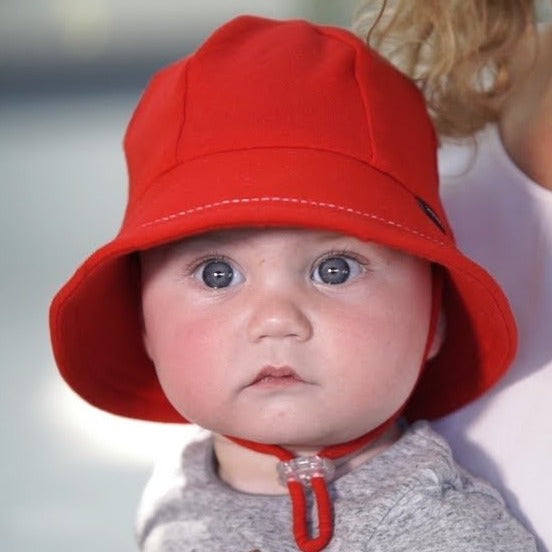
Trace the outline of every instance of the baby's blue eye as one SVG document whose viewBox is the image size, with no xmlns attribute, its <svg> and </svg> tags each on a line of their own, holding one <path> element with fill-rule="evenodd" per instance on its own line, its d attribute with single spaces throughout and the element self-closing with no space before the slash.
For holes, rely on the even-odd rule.
<svg viewBox="0 0 552 552">
<path fill-rule="evenodd" d="M 353 259 L 343 256 L 327 257 L 315 267 L 312 278 L 315 282 L 333 285 L 343 284 L 352 277 L 358 275 L 361 271 L 361 267 L 359 263 Z"/>
<path fill-rule="evenodd" d="M 239 272 L 235 271 L 229 263 L 223 260 L 211 260 L 203 264 L 200 268 L 202 281 L 210 288 L 224 288 L 234 285 L 243 281 L 243 277 Z"/>
</svg>

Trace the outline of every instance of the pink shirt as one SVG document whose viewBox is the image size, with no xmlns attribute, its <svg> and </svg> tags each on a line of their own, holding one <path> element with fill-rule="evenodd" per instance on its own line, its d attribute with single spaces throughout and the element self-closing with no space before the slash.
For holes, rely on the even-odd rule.
<svg viewBox="0 0 552 552">
<path fill-rule="evenodd" d="M 534 183 L 513 164 L 503 148 L 497 128 L 491 124 L 477 136 L 477 150 L 472 141 L 461 144 L 446 144 L 441 148 L 439 161 L 442 180 L 443 200 L 460 247 L 471 257 L 486 268 L 501 284 L 510 300 L 518 324 L 520 345 L 517 357 L 510 370 L 498 386 L 477 401 L 435 424 L 435 428 L 448 438 L 458 461 L 474 473 L 485 478 L 501 491 L 513 513 L 528 527 L 533 529 L 546 547 L 552 549 L 552 344 L 552 192 Z"/>
</svg>

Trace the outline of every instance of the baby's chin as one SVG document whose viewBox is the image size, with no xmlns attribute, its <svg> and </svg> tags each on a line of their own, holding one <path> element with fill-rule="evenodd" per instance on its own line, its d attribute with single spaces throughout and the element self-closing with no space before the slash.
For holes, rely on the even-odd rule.
<svg viewBox="0 0 552 552">
<path fill-rule="evenodd" d="M 312 427 L 305 431 L 300 431 L 297 427 L 290 430 L 282 427 L 273 427 L 268 429 L 245 431 L 241 428 L 233 433 L 229 427 L 229 431 L 218 431 L 211 429 L 216 434 L 232 437 L 236 437 L 244 440 L 267 445 L 277 445 L 298 455 L 303 456 L 316 455 L 320 450 L 334 445 L 338 445 L 352 441 L 370 432 L 372 427 L 355 432 L 346 431 L 336 432 L 312 431 Z"/>
<path fill-rule="evenodd" d="M 278 445 L 299 455 L 312 455 L 327 447 L 347 443 L 367 434 L 385 422 L 384 417 L 385 413 L 364 416 L 361 423 L 357 417 L 351 415 L 340 417 L 336 413 L 324 415 L 324 419 L 313 419 L 312 415 L 303 416 L 301 412 L 294 411 L 290 409 L 282 416 L 263 415 L 252 416 L 249 412 L 247 417 L 241 415 L 233 417 L 231 412 L 226 411 L 227 416 L 213 416 L 212 412 L 195 413 L 204 415 L 193 416 L 191 412 L 184 413 L 185 417 L 192 422 L 216 434 L 224 436 L 267 445 Z"/>
</svg>

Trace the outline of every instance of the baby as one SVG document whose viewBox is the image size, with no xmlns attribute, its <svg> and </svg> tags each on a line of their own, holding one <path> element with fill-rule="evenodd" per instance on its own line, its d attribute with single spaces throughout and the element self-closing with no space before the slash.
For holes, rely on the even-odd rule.
<svg viewBox="0 0 552 552">
<path fill-rule="evenodd" d="M 492 277 L 458 251 L 438 196 L 434 132 L 421 96 L 414 85 L 347 31 L 298 21 L 274 21 L 244 15 L 219 28 L 193 55 L 161 71 L 149 85 L 130 123 L 125 143 L 130 177 L 129 205 L 119 235 L 89 258 L 53 300 L 50 329 L 57 363 L 68 384 L 89 402 L 112 413 L 154 421 L 198 423 L 211 435 L 188 446 L 183 454 L 181 485 L 154 503 L 139 523 L 141 550 L 332 551 L 392 550 L 535 551 L 534 539 L 508 514 L 499 493 L 457 467 L 445 442 L 420 420 L 448 414 L 486 391 L 505 372 L 516 350 L 516 330 L 508 304 Z"/>
</svg>

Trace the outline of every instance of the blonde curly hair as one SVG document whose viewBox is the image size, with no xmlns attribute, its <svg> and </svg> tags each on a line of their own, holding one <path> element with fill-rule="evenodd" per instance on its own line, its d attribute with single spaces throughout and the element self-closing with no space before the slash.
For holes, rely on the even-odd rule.
<svg viewBox="0 0 552 552">
<path fill-rule="evenodd" d="M 422 90 L 438 131 L 443 137 L 468 137 L 489 122 L 497 120 L 513 84 L 511 76 L 514 54 L 522 41 L 529 35 L 536 39 L 535 6 L 532 0 L 365 0 L 357 11 L 352 29 L 401 70 L 416 81 Z"/>
</svg>

